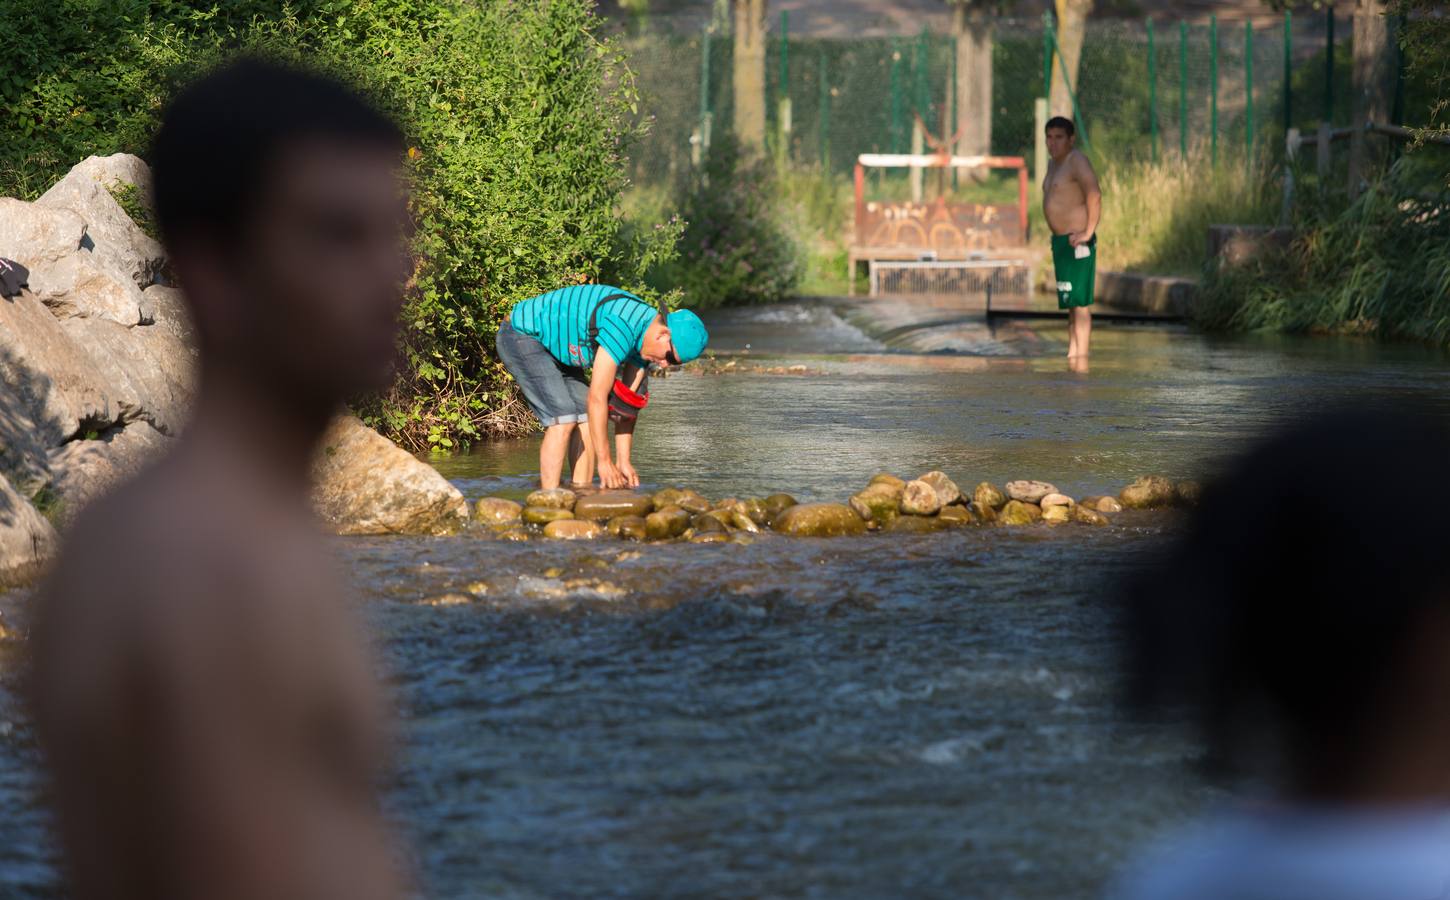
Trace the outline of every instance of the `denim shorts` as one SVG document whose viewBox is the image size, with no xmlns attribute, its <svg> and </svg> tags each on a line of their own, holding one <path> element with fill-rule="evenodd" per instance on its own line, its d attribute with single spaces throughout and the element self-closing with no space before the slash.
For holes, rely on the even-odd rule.
<svg viewBox="0 0 1450 900">
<path fill-rule="evenodd" d="M 497 338 L 498 355 L 523 392 L 525 398 L 544 428 L 559 424 L 586 422 L 589 385 L 582 368 L 565 365 L 556 360 L 538 339 L 520 333 L 506 320 L 500 328 Z"/>
</svg>

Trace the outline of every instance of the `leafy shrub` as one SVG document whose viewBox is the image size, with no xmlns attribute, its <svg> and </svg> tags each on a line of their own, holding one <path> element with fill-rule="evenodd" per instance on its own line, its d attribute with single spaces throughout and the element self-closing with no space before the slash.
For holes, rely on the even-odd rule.
<svg viewBox="0 0 1450 900">
<path fill-rule="evenodd" d="M 1450 346 L 1450 190 L 1428 193 L 1425 186 L 1436 182 L 1402 161 L 1341 211 L 1319 203 L 1301 216 L 1294 241 L 1284 250 L 1266 251 L 1253 263 L 1234 268 L 1210 268 L 1196 315 L 1200 325 L 1211 330 L 1374 333 L 1384 337 L 1416 339 Z"/>
<path fill-rule="evenodd" d="M 666 227 L 623 232 L 615 209 L 626 183 L 624 156 L 643 128 L 631 123 L 638 104 L 633 77 L 618 46 L 600 36 L 591 0 L 236 0 L 223 4 L 151 0 L 0 0 L 12 51 L 0 72 L 0 132 L 0 194 L 34 197 L 87 154 L 144 153 L 164 103 L 180 84 L 233 51 L 250 51 L 304 63 L 347 79 L 398 118 L 410 138 L 418 264 L 404 314 L 406 365 L 391 392 L 358 402 L 364 417 L 409 447 L 451 447 L 483 435 L 532 427 L 506 373 L 491 350 L 496 329 L 515 301 L 569 283 L 597 279 L 644 291 L 643 270 L 670 257 L 678 229 Z"/>
<path fill-rule="evenodd" d="M 700 309 L 728 303 L 755 303 L 776 301 L 788 297 L 799 283 L 802 272 L 797 247 L 784 224 L 775 186 L 773 168 L 764 159 L 746 154 L 737 142 L 726 137 L 714 143 L 700 173 L 688 182 L 686 194 L 681 198 L 681 214 L 685 221 L 678 263 L 663 269 L 667 282 L 684 290 L 686 304 Z"/>
</svg>

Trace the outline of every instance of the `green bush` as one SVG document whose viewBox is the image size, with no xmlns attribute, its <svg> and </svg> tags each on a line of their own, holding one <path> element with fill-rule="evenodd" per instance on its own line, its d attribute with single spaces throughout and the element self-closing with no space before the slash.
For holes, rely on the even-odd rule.
<svg viewBox="0 0 1450 900">
<path fill-rule="evenodd" d="M 1297 236 L 1286 249 L 1264 253 L 1254 263 L 1233 268 L 1210 268 L 1196 315 L 1200 325 L 1211 330 L 1364 333 L 1450 345 L 1450 191 L 1403 160 L 1343 210 L 1319 203 L 1304 212 L 1297 223 Z"/>
<path fill-rule="evenodd" d="M 638 97 L 622 51 L 601 35 L 591 0 L 317 0 L 186 3 L 167 0 L 0 0 L 11 50 L 0 74 L 0 133 L 0 193 L 32 198 L 86 155 L 144 151 L 165 101 L 184 81 L 233 51 L 258 52 L 303 63 L 346 78 L 398 118 L 410 138 L 418 264 L 404 316 L 407 365 L 390 393 L 358 402 L 363 416 L 409 447 L 451 447 L 486 434 L 532 427 L 491 347 L 497 327 L 514 302 L 562 284 L 597 279 L 644 291 L 643 270 L 670 258 L 677 228 L 623 230 L 615 210 L 626 183 L 624 158 L 643 128 L 632 124 Z"/>
<path fill-rule="evenodd" d="M 685 226 L 680 242 L 678 263 L 664 267 L 665 284 L 683 289 L 687 306 L 707 308 L 729 303 L 761 303 L 784 299 L 793 293 L 802 275 L 798 249 L 787 231 L 775 188 L 773 167 L 762 158 L 748 155 L 735 141 L 723 137 L 712 146 L 701 172 L 690 180 L 680 204 Z"/>
</svg>

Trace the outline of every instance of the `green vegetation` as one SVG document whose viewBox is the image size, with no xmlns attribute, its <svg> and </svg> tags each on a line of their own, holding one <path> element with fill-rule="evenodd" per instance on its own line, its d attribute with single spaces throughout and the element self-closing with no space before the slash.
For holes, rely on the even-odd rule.
<svg viewBox="0 0 1450 900">
<path fill-rule="evenodd" d="M 119 183 L 108 186 L 107 190 L 126 214 L 142 231 L 153 239 L 160 240 L 159 228 L 151 211 L 143 200 L 140 189 L 135 185 L 124 183 Z"/>
<path fill-rule="evenodd" d="M 1197 315 L 1200 325 L 1211 330 L 1364 333 L 1450 345 L 1450 190 L 1432 191 L 1436 180 L 1406 160 L 1401 162 L 1344 209 L 1333 201 L 1314 202 L 1296 223 L 1296 237 L 1286 249 L 1266 252 L 1252 263 L 1238 267 L 1210 269 Z"/>
<path fill-rule="evenodd" d="M 513 302 L 563 284 L 597 279 L 648 292 L 643 272 L 671 258 L 678 227 L 624 228 L 615 211 L 626 183 L 623 159 L 643 128 L 630 123 L 638 105 L 634 79 L 618 46 L 601 37 L 590 0 L 527 0 L 506 4 L 464 0 L 240 0 L 223 4 L 150 0 L 0 0 L 10 49 L 0 60 L 0 194 L 33 198 L 87 154 L 144 153 L 166 99 L 184 82 L 233 51 L 251 51 L 299 62 L 341 75 L 397 116 L 410 138 L 418 262 L 405 313 L 406 368 L 388 395 L 358 402 L 364 417 L 410 448 L 452 447 L 480 436 L 530 427 L 490 346 L 499 323 Z"/>
</svg>

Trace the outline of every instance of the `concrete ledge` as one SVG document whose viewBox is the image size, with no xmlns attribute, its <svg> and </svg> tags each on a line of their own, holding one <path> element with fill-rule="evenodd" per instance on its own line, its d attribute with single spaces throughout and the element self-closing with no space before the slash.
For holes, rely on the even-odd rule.
<svg viewBox="0 0 1450 900">
<path fill-rule="evenodd" d="M 1095 300 L 1109 311 L 1148 317 L 1189 318 L 1199 289 L 1196 281 L 1180 277 L 1147 275 L 1128 272 L 1103 272 L 1096 273 Z"/>
</svg>

